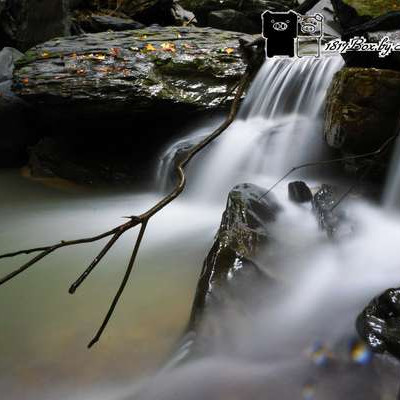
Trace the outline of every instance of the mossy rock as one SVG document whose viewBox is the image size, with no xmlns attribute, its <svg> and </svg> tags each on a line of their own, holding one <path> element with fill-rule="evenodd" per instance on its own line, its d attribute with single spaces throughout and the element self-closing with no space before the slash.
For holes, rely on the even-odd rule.
<svg viewBox="0 0 400 400">
<path fill-rule="evenodd" d="M 368 16 L 377 17 L 393 11 L 400 11 L 400 3 L 396 1 L 390 0 L 342 0 L 347 4 L 353 7 L 357 12 L 361 16 Z"/>
<path fill-rule="evenodd" d="M 340 148 L 348 152 L 358 154 L 375 150 L 394 134 L 400 111 L 400 72 L 370 68 L 344 68 L 336 74 L 328 92 L 326 108 L 325 129 L 325 137 L 329 145 L 335 148 Z"/>
</svg>

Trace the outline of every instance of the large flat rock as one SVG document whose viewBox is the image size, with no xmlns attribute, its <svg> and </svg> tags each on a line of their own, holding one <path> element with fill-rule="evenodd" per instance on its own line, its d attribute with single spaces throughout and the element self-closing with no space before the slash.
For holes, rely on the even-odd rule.
<svg viewBox="0 0 400 400">
<path fill-rule="evenodd" d="M 52 40 L 29 50 L 17 64 L 14 74 L 14 92 L 35 106 L 45 105 L 49 110 L 66 110 L 82 114 L 104 112 L 110 113 L 121 112 L 137 113 L 150 112 L 171 112 L 173 108 L 187 111 L 217 108 L 227 94 L 230 87 L 238 80 L 245 70 L 246 64 L 239 50 L 238 38 L 252 39 L 249 35 L 206 28 L 182 27 L 169 27 L 163 28 L 155 26 L 140 30 L 91 34 Z"/>
</svg>

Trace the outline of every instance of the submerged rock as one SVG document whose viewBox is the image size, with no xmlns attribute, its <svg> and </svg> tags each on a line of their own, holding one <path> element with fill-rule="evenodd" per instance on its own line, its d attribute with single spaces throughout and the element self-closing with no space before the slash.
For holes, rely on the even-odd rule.
<svg viewBox="0 0 400 400">
<path fill-rule="evenodd" d="M 361 154 L 377 150 L 389 138 L 397 133 L 398 118 L 400 110 L 400 72 L 385 70 L 361 68 L 344 68 L 336 74 L 328 91 L 325 113 L 325 120 L 324 135 L 329 146 L 340 150 L 346 154 Z M 359 166 L 364 165 L 359 162 Z M 376 171 L 379 169 L 377 165 Z M 355 168 L 358 168 L 356 163 Z"/>
</svg>

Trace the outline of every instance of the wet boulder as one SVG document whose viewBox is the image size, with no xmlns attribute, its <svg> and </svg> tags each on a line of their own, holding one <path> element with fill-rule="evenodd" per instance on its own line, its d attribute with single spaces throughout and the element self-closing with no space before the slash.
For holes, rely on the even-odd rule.
<svg viewBox="0 0 400 400">
<path fill-rule="evenodd" d="M 0 14 L 0 44 L 5 45 L 12 46 L 22 51 L 26 50 L 32 46 L 55 37 L 68 35 L 70 32 L 70 25 L 68 0 L 61 0 L 57 1 L 51 0 L 6 0 L 3 4 L 3 10 Z"/>
<path fill-rule="evenodd" d="M 396 289 L 389 289 L 379 296 L 373 299 L 357 318 L 356 327 L 358 332 L 361 337 L 369 346 L 374 352 L 381 353 L 387 352 L 400 360 L 400 288 Z"/>
<path fill-rule="evenodd" d="M 347 155 L 362 154 L 377 150 L 390 137 L 396 133 L 400 110 L 400 72 L 368 68 L 344 68 L 336 74 L 328 91 L 325 113 L 325 120 L 324 135 L 329 146 L 340 150 Z M 356 163 L 351 167 L 357 169 L 364 164 Z M 381 158 L 383 165 L 388 161 Z M 376 171 L 381 167 L 377 166 Z"/>
<path fill-rule="evenodd" d="M 254 288 L 259 284 L 272 281 L 270 277 L 257 266 L 257 257 L 259 250 L 271 240 L 268 226 L 275 221 L 281 208 L 271 194 L 265 195 L 265 190 L 253 184 L 242 184 L 233 188 L 228 197 L 226 208 L 223 214 L 221 223 L 213 245 L 205 260 L 200 277 L 192 310 L 190 329 L 194 329 L 203 318 L 208 309 L 219 307 L 230 302 L 234 304 L 235 300 L 245 301 L 246 296 L 252 299 L 253 291 L 248 288 Z M 203 328 L 207 330 L 211 327 L 204 323 Z M 246 290 L 240 290 L 245 286 Z"/>
<path fill-rule="evenodd" d="M 313 196 L 310 189 L 305 182 L 301 181 L 297 181 L 293 182 L 290 182 L 288 186 L 288 195 L 290 200 L 297 203 L 306 203 L 311 201 Z"/>
<path fill-rule="evenodd" d="M 187 113 L 220 107 L 231 86 L 237 82 L 246 69 L 246 63 L 239 49 L 238 39 L 244 35 L 238 33 L 221 31 L 208 28 L 170 27 L 164 28 L 154 26 L 141 30 L 92 34 L 53 40 L 29 50 L 19 62 L 14 73 L 14 92 L 33 105 L 46 107 L 48 113 L 58 111 L 62 114 L 70 114 L 128 113 L 132 116 L 136 113 L 151 113 L 152 117 L 158 113 L 172 115 L 173 111 L 179 111 Z"/>
</svg>

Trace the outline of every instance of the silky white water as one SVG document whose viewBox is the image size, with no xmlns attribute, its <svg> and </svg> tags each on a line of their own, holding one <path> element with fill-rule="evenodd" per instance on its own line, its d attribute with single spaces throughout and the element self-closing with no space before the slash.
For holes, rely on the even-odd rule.
<svg viewBox="0 0 400 400">
<path fill-rule="evenodd" d="M 85 247 L 55 255 L 0 290 L 1 335 L 0 390 L 7 400 L 290 400 L 388 400 L 395 399 L 399 367 L 393 362 L 394 375 L 390 375 L 386 360 L 377 358 L 370 362 L 368 350 L 361 346 L 357 353 L 348 348 L 357 338 L 354 326 L 355 317 L 373 297 L 389 287 L 400 285 L 398 244 L 400 240 L 400 217 L 359 199 L 352 199 L 343 204 L 354 228 L 352 235 L 333 242 L 320 230 L 309 205 L 301 206 L 290 203 L 287 196 L 287 180 L 272 191 L 283 208 L 277 219 L 270 227 L 271 241 L 260 258 L 260 267 L 281 284 L 282 290 L 273 295 L 258 293 L 257 302 L 250 307 L 231 305 L 227 313 L 214 312 L 220 333 L 210 338 L 207 354 L 182 366 L 157 369 L 170 359 L 185 328 L 202 262 L 211 246 L 230 189 L 238 183 L 249 182 L 268 188 L 288 169 L 299 163 L 329 157 L 323 146 L 321 127 L 324 98 L 334 73 L 343 65 L 340 58 L 267 61 L 253 83 L 240 112 L 240 118 L 214 143 L 195 159 L 188 169 L 187 191 L 151 221 L 133 278 L 102 341 L 90 352 L 84 347 L 97 327 L 121 278 L 132 244 L 133 234 L 127 236 L 73 298 L 67 292 L 68 286 L 87 265 L 99 248 Z M 2 198 L 0 242 L 3 249 L 12 250 L 18 247 L 95 233 L 115 225 L 121 216 L 141 212 L 160 198 L 161 193 L 125 194 L 59 193 L 20 178 L 2 173 L 0 177 Z M 208 134 L 219 121 L 207 121 L 202 128 L 195 130 L 172 145 L 165 155 L 158 171 L 160 189 L 165 189 L 171 179 L 164 171 L 171 171 L 176 151 Z M 320 185 L 323 171 L 301 170 L 293 179 L 304 178 L 311 187 Z M 3 267 L 6 273 L 19 264 L 16 259 Z"/>
<path fill-rule="evenodd" d="M 397 141 L 396 146 L 393 154 L 391 163 L 386 184 L 384 196 L 384 203 L 386 208 L 390 210 L 394 210 L 399 209 L 400 203 L 400 141 L 398 138 Z"/>
<path fill-rule="evenodd" d="M 341 57 L 328 57 L 320 59 L 299 59 L 295 61 L 284 59 L 271 59 L 266 61 L 253 82 L 240 111 L 239 117 L 223 135 L 200 156 L 201 162 L 200 167 L 189 168 L 190 181 L 195 182 L 189 189 L 195 199 L 204 198 L 217 200 L 224 196 L 236 183 L 254 179 L 254 175 L 265 176 L 278 176 L 294 166 L 305 161 L 312 161 L 323 157 L 322 112 L 325 95 L 334 74 L 343 64 Z M 162 158 L 158 170 L 159 187 L 166 190 L 173 167 L 176 151 L 189 143 L 197 141 L 206 134 L 206 129 L 192 133 L 187 137 L 171 146 Z"/>
</svg>

